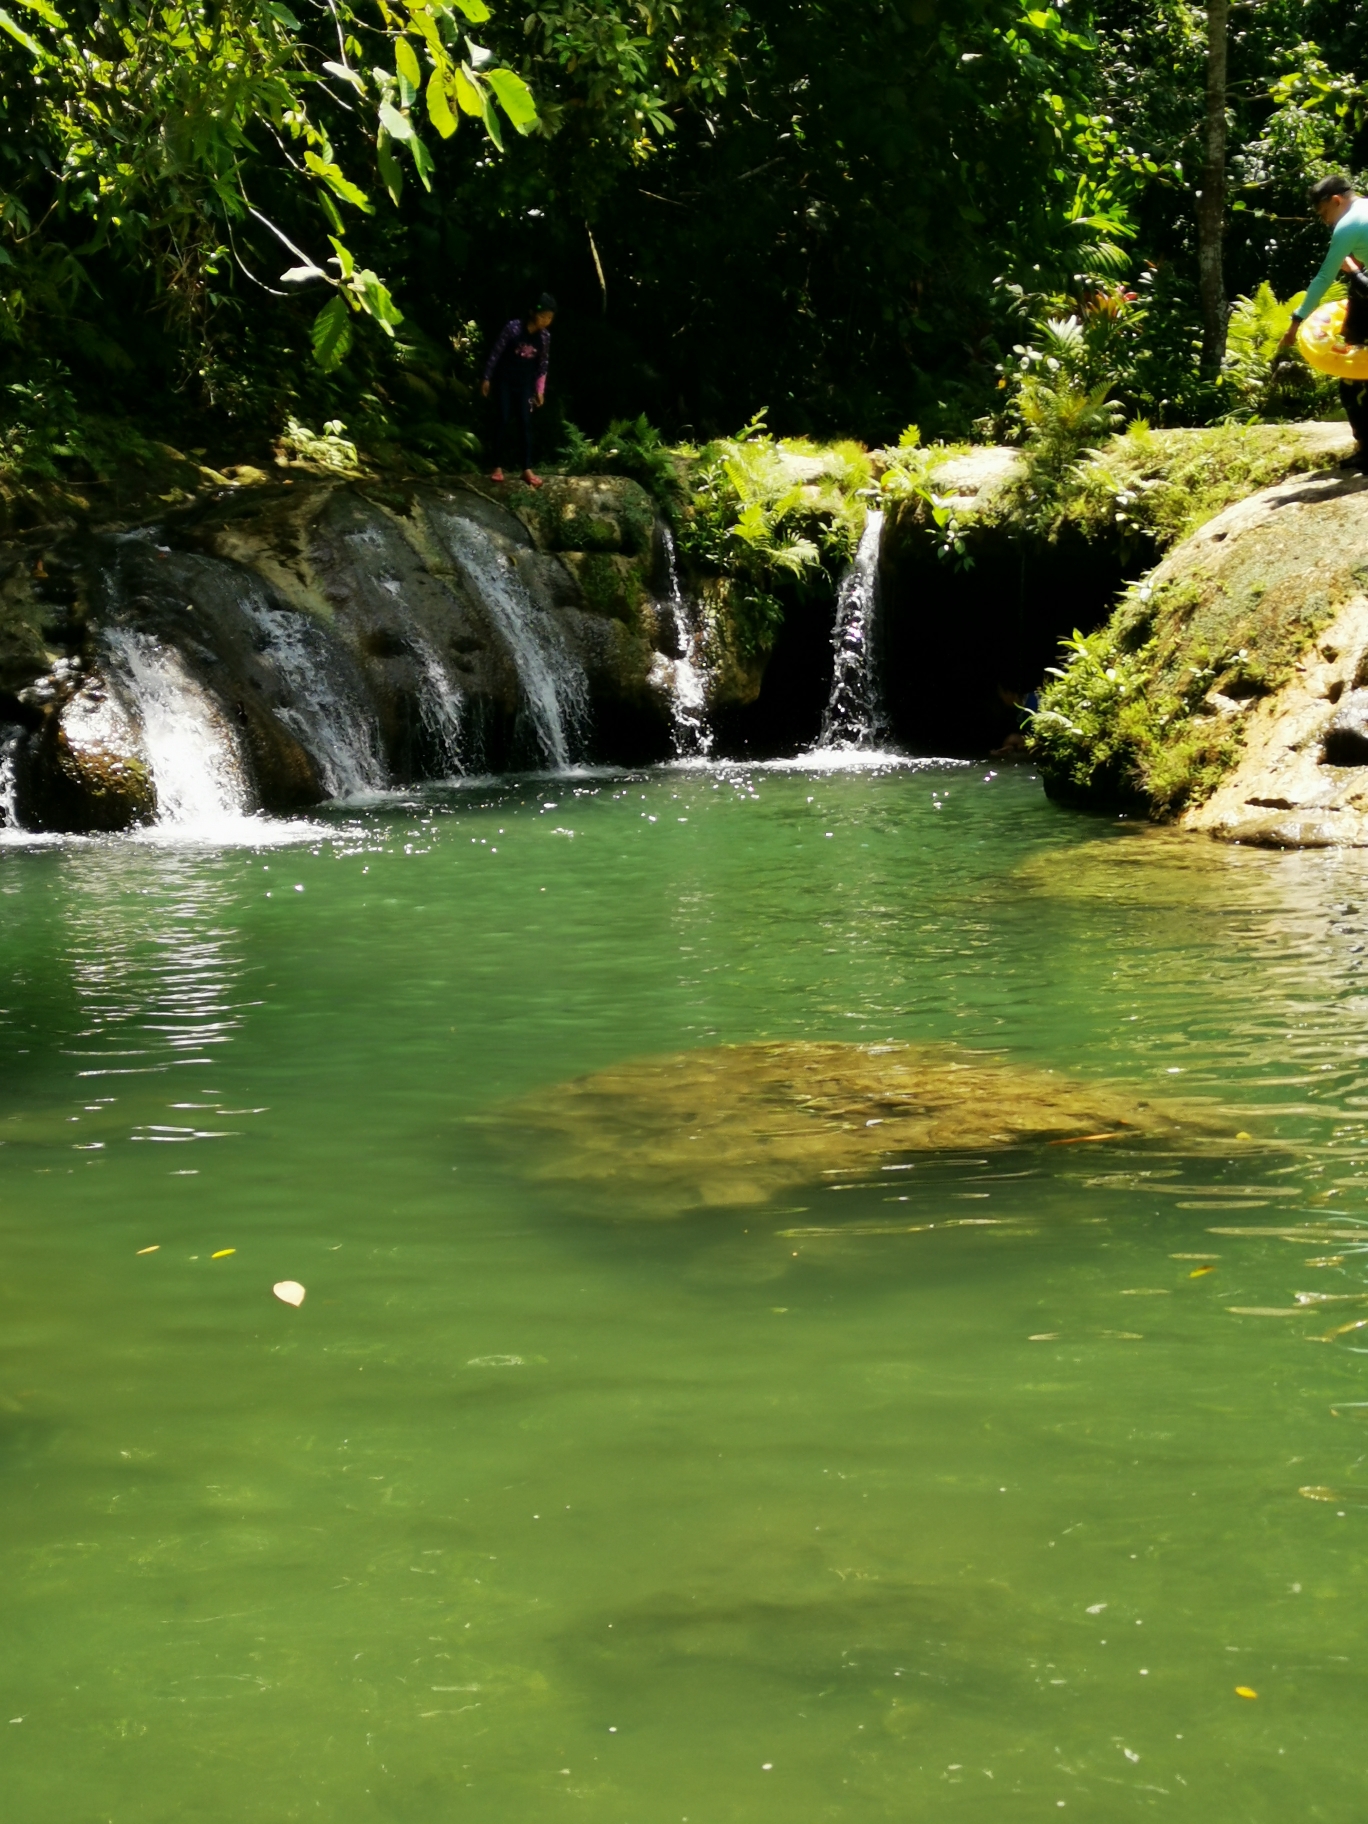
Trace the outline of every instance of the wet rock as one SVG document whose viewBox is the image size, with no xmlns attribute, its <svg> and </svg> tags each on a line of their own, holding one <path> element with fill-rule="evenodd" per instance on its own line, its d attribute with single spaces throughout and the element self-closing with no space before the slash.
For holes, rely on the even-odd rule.
<svg viewBox="0 0 1368 1824">
<path fill-rule="evenodd" d="M 1053 1073 L 991 1062 L 952 1047 L 794 1042 L 722 1047 L 639 1060 L 541 1091 L 481 1120 L 496 1145 L 521 1159 L 534 1176 L 644 1217 L 677 1217 L 692 1209 L 757 1205 L 801 1184 L 817 1184 L 834 1173 L 877 1174 L 882 1164 L 908 1154 L 995 1149 L 1114 1133 L 1119 1138 L 1201 1132 L 1208 1117 Z"/>
<path fill-rule="evenodd" d="M 1340 697 L 1336 711 L 1327 728 L 1323 740 L 1323 759 L 1328 765 L 1354 767 L 1368 765 L 1368 689 L 1356 689 Z"/>
<path fill-rule="evenodd" d="M 121 831 L 152 819 L 158 804 L 139 729 L 119 693 L 100 670 L 84 673 L 69 661 L 26 688 L 20 701 L 41 712 L 38 728 L 20 740 L 15 757 L 15 803 L 22 825 L 36 830 L 79 833 Z"/>
</svg>

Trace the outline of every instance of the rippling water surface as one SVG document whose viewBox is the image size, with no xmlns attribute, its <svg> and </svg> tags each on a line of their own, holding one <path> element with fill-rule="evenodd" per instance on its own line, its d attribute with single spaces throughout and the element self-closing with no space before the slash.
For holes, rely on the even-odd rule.
<svg viewBox="0 0 1368 1824">
<path fill-rule="evenodd" d="M 1074 818 L 1046 805 L 1029 775 L 939 768 L 702 770 L 512 783 L 343 810 L 259 849 L 83 842 L 0 849 L 0 1777 L 14 1824 L 276 1820 L 765 1824 L 1044 1819 L 1357 1820 L 1368 1766 L 1368 1326 L 1368 857 L 1259 854 Z M 869 1161 L 757 1201 L 649 1211 L 602 1179 L 589 1198 L 507 1140 L 509 1109 L 563 1108 L 566 1081 L 638 1058 L 762 1040 L 953 1045 L 1005 1069 L 1049 1070 L 1197 1112 L 1206 1138 L 1042 1141 Z M 270 1296 L 283 1278 L 308 1287 L 299 1310 Z"/>
</svg>

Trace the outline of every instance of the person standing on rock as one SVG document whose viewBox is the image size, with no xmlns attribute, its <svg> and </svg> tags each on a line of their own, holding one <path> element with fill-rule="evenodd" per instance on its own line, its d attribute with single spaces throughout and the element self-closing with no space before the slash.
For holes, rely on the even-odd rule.
<svg viewBox="0 0 1368 1824">
<path fill-rule="evenodd" d="M 507 322 L 491 349 L 484 370 L 480 393 L 487 399 L 494 390 L 498 414 L 493 481 L 500 484 L 506 479 L 502 468 L 511 431 L 515 434 L 522 461 L 524 482 L 537 489 L 544 485 L 533 469 L 532 412 L 543 405 L 549 364 L 550 332 L 556 309 L 556 299 L 543 292 L 533 313 Z"/>
<path fill-rule="evenodd" d="M 1311 282 L 1280 344 L 1287 348 L 1294 343 L 1301 325 L 1321 303 L 1325 294 L 1343 267 L 1347 267 L 1349 302 L 1343 330 L 1343 341 L 1354 345 L 1368 343 L 1368 251 L 1368 200 L 1358 196 L 1348 175 L 1338 174 L 1323 178 L 1310 189 L 1312 207 L 1332 233 L 1327 256 Z M 1341 400 L 1358 446 L 1355 459 L 1362 465 L 1368 462 L 1368 382 L 1342 379 L 1338 382 Z"/>
</svg>

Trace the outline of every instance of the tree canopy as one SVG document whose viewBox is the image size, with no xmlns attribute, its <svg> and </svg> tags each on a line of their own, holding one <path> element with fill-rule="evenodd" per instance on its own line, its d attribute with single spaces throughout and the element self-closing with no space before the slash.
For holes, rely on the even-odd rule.
<svg viewBox="0 0 1368 1824">
<path fill-rule="evenodd" d="M 676 436 L 733 428 L 765 407 L 775 429 L 886 439 L 914 419 L 934 434 L 959 434 L 988 417 L 1043 324 L 1106 305 L 1129 360 L 1121 403 L 1157 422 L 1197 422 L 1228 409 L 1221 379 L 1201 370 L 1197 229 L 1207 136 L 1207 9 L 1172 0 L 747 0 L 544 0 L 528 13 L 493 0 L 7 0 L 0 13 L 0 418 L 10 453 L 59 443 L 90 409 L 207 427 L 201 441 L 261 438 L 295 414 L 345 418 L 355 431 L 447 461 L 471 447 L 474 352 L 496 325 L 549 287 L 561 298 L 553 400 L 588 428 L 641 410 Z M 1308 179 L 1368 162 L 1368 21 L 1346 0 L 1239 0 L 1229 8 L 1224 273 L 1227 296 L 1299 291 L 1324 242 L 1304 203 Z"/>
</svg>

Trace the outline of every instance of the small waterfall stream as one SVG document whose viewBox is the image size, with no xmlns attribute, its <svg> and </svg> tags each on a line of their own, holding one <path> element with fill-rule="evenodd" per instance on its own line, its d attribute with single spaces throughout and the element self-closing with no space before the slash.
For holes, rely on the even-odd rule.
<svg viewBox="0 0 1368 1824">
<path fill-rule="evenodd" d="M 338 649 L 317 623 L 305 614 L 275 607 L 254 591 L 243 595 L 242 606 L 289 692 L 290 702 L 276 713 L 316 763 L 323 788 L 333 799 L 384 790 L 388 783 L 375 716 L 352 681 L 343 675 Z"/>
<path fill-rule="evenodd" d="M 874 659 L 873 643 L 878 606 L 878 575 L 884 516 L 881 510 L 869 510 L 853 562 L 839 586 L 832 637 L 834 665 L 831 689 L 817 745 L 818 749 L 875 747 L 885 732 Z"/>
<path fill-rule="evenodd" d="M 545 615 L 539 614 L 515 565 L 485 528 L 474 521 L 443 513 L 432 517 L 462 577 L 498 631 L 515 666 L 522 696 L 545 763 L 556 771 L 568 769 L 588 720 L 589 692 L 585 674 Z"/>
<path fill-rule="evenodd" d="M 159 824 L 212 832 L 222 824 L 239 822 L 249 809 L 247 776 L 237 736 L 218 705 L 190 674 L 178 653 L 149 635 L 115 627 L 103 635 L 112 679 L 138 721 L 145 755 L 156 786 Z"/>
<path fill-rule="evenodd" d="M 714 737 L 706 715 L 706 676 L 697 665 L 698 634 L 692 625 L 680 580 L 675 543 L 669 526 L 662 528 L 667 562 L 667 593 L 663 604 L 672 619 L 679 656 L 672 660 L 661 655 L 658 669 L 669 689 L 672 707 L 672 735 L 677 758 L 706 758 L 711 752 Z"/>
<path fill-rule="evenodd" d="M 0 829 L 7 828 L 14 829 L 19 827 L 17 799 L 16 758 L 20 734 L 15 730 L 6 735 L 0 733 Z"/>
</svg>

